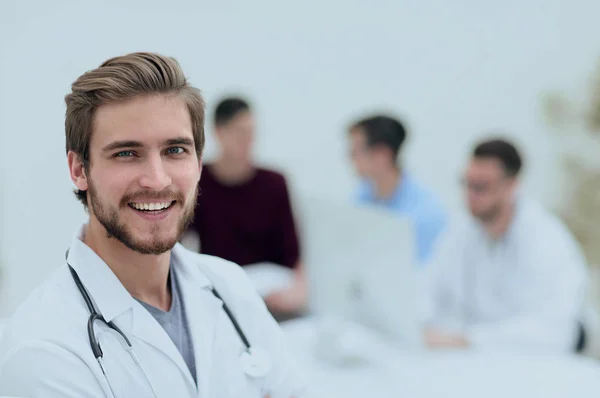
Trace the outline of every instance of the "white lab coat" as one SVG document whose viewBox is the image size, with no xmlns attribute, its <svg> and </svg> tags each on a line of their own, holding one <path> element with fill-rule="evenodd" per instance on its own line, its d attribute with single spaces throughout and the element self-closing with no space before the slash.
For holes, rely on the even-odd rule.
<svg viewBox="0 0 600 398">
<path fill-rule="evenodd" d="M 506 235 L 494 242 L 475 220 L 465 220 L 449 228 L 440 239 L 438 248 L 428 269 L 425 281 L 425 321 L 427 325 L 465 334 L 474 348 L 559 353 L 573 351 L 578 337 L 578 324 L 582 316 L 587 280 L 587 271 L 584 258 L 575 240 L 560 221 L 531 199 L 521 198 L 516 202 L 515 214 Z"/>
<path fill-rule="evenodd" d="M 130 295 L 105 263 L 77 237 L 71 243 L 68 261 L 76 271 L 95 302 L 96 307 L 107 321 L 114 321 L 130 339 L 144 369 L 157 391 L 158 397 L 200 397 L 204 398 L 237 397 L 262 397 L 268 392 L 272 398 L 302 397 L 303 382 L 293 367 L 295 361 L 289 356 L 284 335 L 240 267 L 224 260 L 191 252 L 179 244 L 172 250 L 173 262 L 179 280 L 194 348 L 197 373 L 197 388 L 180 353 L 160 324 Z M 65 264 L 43 285 L 32 293 L 5 327 L 0 344 L 0 395 L 27 397 L 111 397 L 109 387 L 90 348 L 87 331 L 88 310 Z M 152 397 L 152 390 L 140 368 L 123 347 L 121 338 L 99 321 L 94 326 L 104 355 L 104 363 L 117 397 Z M 237 319 L 251 344 L 267 350 L 272 360 L 272 369 L 265 378 L 254 379 L 245 375 L 239 358 L 245 347 L 222 307 L 222 302 L 211 293 L 213 283 Z"/>
</svg>

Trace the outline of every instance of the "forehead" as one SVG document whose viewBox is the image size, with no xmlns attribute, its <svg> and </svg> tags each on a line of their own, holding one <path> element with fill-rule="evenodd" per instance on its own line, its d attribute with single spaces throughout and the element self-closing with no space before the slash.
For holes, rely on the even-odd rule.
<svg viewBox="0 0 600 398">
<path fill-rule="evenodd" d="M 242 111 L 238 113 L 227 122 L 225 123 L 224 127 L 237 128 L 249 128 L 253 127 L 254 121 L 254 117 L 250 111 Z"/>
<path fill-rule="evenodd" d="M 358 127 L 355 127 L 350 130 L 350 137 L 353 143 L 363 145 L 365 145 L 367 140 L 366 141 L 366 136 L 362 128 Z"/>
<path fill-rule="evenodd" d="M 103 105 L 96 110 L 94 121 L 94 127 L 90 147 L 101 147 L 113 141 L 130 140 L 140 142 L 145 145 L 150 145 L 161 143 L 168 138 L 181 137 L 193 138 L 192 124 L 190 114 L 184 100 L 178 97 L 170 95 L 155 95 L 138 97 L 125 101 Z"/>
<path fill-rule="evenodd" d="M 477 157 L 471 159 L 469 166 L 467 170 L 467 176 L 474 178 L 498 178 L 504 175 L 504 169 L 502 164 L 499 159 L 493 158 L 481 157 Z"/>
</svg>

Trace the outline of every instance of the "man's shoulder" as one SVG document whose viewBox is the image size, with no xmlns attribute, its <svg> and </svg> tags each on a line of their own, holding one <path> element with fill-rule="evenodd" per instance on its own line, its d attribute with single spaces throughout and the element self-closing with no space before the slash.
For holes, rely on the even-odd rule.
<svg viewBox="0 0 600 398">
<path fill-rule="evenodd" d="M 222 277 L 239 277 L 245 274 L 240 265 L 236 263 L 217 256 L 193 252 L 189 251 L 189 255 L 194 256 L 197 263 L 200 265 L 201 269 L 207 269 L 211 272 Z"/>
<path fill-rule="evenodd" d="M 208 279 L 208 285 L 215 289 L 222 298 L 233 311 L 240 311 L 237 316 L 245 317 L 246 315 L 251 317 L 257 316 L 254 321 L 258 322 L 263 315 L 262 310 L 264 303 L 247 273 L 237 264 L 219 257 L 191 252 L 187 250 L 186 260 L 200 271 L 201 277 Z"/>
<path fill-rule="evenodd" d="M 525 236 L 530 243 L 537 242 L 544 247 L 548 245 L 548 241 L 561 241 L 563 247 L 568 246 L 577 246 L 573 234 L 562 220 L 559 215 L 549 210 L 539 202 L 531 198 L 523 198 L 519 204 L 520 218 L 520 227 L 519 232 Z M 558 249 L 561 245 L 556 246 L 552 249 Z M 542 233 L 533 233 L 533 231 L 539 231 Z"/>
<path fill-rule="evenodd" d="M 198 253 L 180 246 L 179 250 L 182 250 L 186 257 L 186 260 L 197 266 L 204 276 L 208 279 L 211 284 L 215 284 L 217 288 L 232 290 L 241 289 L 235 292 L 243 295 L 244 293 L 256 294 L 250 279 L 240 265 L 231 261 L 226 260 L 220 257 Z"/>
<path fill-rule="evenodd" d="M 274 169 L 269 168 L 265 167 L 257 167 L 257 180 L 264 184 L 268 184 L 273 186 L 284 187 L 286 184 L 286 179 L 283 173 Z"/>
<path fill-rule="evenodd" d="M 373 190 L 372 183 L 366 179 L 361 179 L 358 184 L 355 190 L 354 197 L 356 201 L 361 202 L 368 202 L 373 200 Z"/>
<path fill-rule="evenodd" d="M 256 177 L 253 181 L 253 184 L 256 191 L 260 191 L 264 196 L 264 198 L 269 200 L 271 204 L 276 206 L 289 203 L 290 189 L 286 177 L 280 172 L 273 169 L 261 167 L 257 169 L 257 173 Z"/>
<path fill-rule="evenodd" d="M 407 185 L 406 194 L 408 197 L 412 211 L 421 221 L 429 223 L 433 222 L 433 221 L 441 223 L 445 222 L 447 217 L 447 212 L 440 198 L 431 188 L 412 177 L 408 177 L 407 180 Z"/>
<path fill-rule="evenodd" d="M 406 185 L 408 194 L 418 199 L 420 203 L 430 206 L 441 207 L 441 201 L 436 193 L 429 186 L 412 176 L 406 176 Z"/>
<path fill-rule="evenodd" d="M 257 178 L 254 180 L 262 183 L 281 184 L 285 184 L 286 180 L 284 173 L 273 168 L 262 166 L 256 166 L 255 169 Z M 203 172 L 201 178 L 204 177 L 203 180 L 215 180 L 214 172 L 213 171 L 214 167 L 214 163 L 207 162 L 203 164 Z"/>
<path fill-rule="evenodd" d="M 273 375 L 271 380 L 267 382 L 273 389 L 285 391 L 281 396 L 296 396 L 304 387 L 304 380 L 298 373 L 288 351 L 287 343 L 280 328 L 268 311 L 264 302 L 260 297 L 246 272 L 237 264 L 218 257 L 186 251 L 187 261 L 198 266 L 200 270 L 212 283 L 252 344 L 266 350 L 271 356 L 273 363 Z"/>
<path fill-rule="evenodd" d="M 65 318 L 57 314 L 52 314 L 58 318 L 52 322 L 41 313 L 36 322 L 28 323 L 26 328 L 17 318 L 13 318 L 13 322 L 5 330 L 0 341 L 0 395 L 19 396 L 37 396 L 41 394 L 45 396 L 83 396 L 82 386 L 84 386 L 88 396 L 99 396 L 102 392 L 93 373 L 84 360 L 75 353 L 70 345 L 75 340 L 73 331 L 64 329 L 60 331 L 52 325 Z M 73 384 L 73 375 L 77 375 L 78 387 Z M 70 336 L 73 340 L 67 341 Z"/>
<path fill-rule="evenodd" d="M 69 324 L 69 319 L 72 319 L 74 313 L 82 310 L 78 301 L 70 297 L 74 288 L 71 284 L 66 266 L 60 268 L 44 282 L 30 293 L 24 301 L 20 304 L 4 326 L 0 341 L 0 358 L 5 352 L 3 351 L 25 344 L 44 341 L 59 341 L 73 324 Z"/>
<path fill-rule="evenodd" d="M 76 289 L 69 279 L 70 275 L 66 266 L 60 268 L 47 280 L 37 288 L 33 290 L 7 321 L 0 336 L 0 394 L 28 396 L 53 389 L 61 390 L 65 386 L 45 384 L 45 380 L 61 380 L 67 383 L 74 371 L 78 371 L 81 377 L 89 377 L 88 382 L 93 383 L 93 377 L 81 371 L 82 359 L 75 355 L 72 349 L 75 345 L 86 342 L 87 335 L 85 330 L 88 316 L 81 301 L 72 297 Z"/>
</svg>

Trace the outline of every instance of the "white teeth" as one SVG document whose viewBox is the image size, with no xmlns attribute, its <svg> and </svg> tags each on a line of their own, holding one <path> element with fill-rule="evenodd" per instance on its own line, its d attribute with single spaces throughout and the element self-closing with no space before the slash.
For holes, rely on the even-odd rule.
<svg viewBox="0 0 600 398">
<path fill-rule="evenodd" d="M 131 206 L 138 210 L 153 211 L 162 210 L 169 207 L 171 204 L 171 202 L 166 202 L 162 203 L 132 203 Z"/>
</svg>

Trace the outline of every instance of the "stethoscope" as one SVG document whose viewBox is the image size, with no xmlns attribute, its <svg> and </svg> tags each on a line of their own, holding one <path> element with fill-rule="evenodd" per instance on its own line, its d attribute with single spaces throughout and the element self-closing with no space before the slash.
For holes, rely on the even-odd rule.
<svg viewBox="0 0 600 398">
<path fill-rule="evenodd" d="M 152 390 L 154 397 L 158 398 L 158 395 L 152 382 L 134 351 L 131 342 L 124 332 L 112 321 L 106 321 L 102 314 L 97 311 L 90 296 L 86 290 L 77 273 L 67 261 L 68 266 L 73 279 L 85 302 L 90 314 L 87 325 L 87 329 L 90 347 L 97 361 L 108 384 L 113 396 L 117 397 L 107 376 L 107 372 L 103 362 L 104 354 L 94 332 L 94 321 L 100 321 L 122 337 L 123 346 L 126 351 L 128 351 L 133 360 L 141 370 Z M 235 317 L 214 286 L 211 289 L 213 295 L 223 303 L 222 307 L 233 325 L 245 348 L 240 357 L 241 362 L 245 373 L 249 376 L 255 378 L 264 377 L 271 369 L 271 360 L 269 354 L 264 350 L 258 347 L 252 346 L 240 326 Z"/>
</svg>

